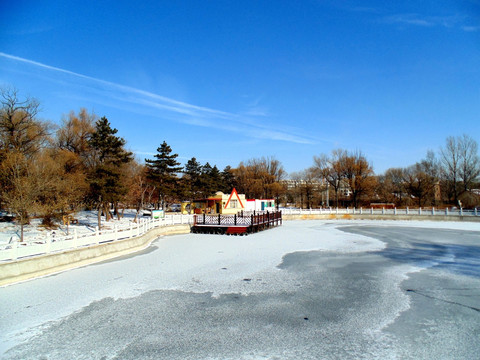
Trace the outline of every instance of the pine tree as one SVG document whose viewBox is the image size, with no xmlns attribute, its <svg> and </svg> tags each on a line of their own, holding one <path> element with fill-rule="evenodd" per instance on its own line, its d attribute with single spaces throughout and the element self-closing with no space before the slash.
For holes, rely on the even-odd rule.
<svg viewBox="0 0 480 360">
<path fill-rule="evenodd" d="M 202 166 L 201 170 L 200 181 L 200 192 L 202 197 L 207 197 L 213 194 L 214 190 L 211 183 L 210 174 L 212 170 L 212 169 L 211 165 L 207 162 L 206 164 Z"/>
<path fill-rule="evenodd" d="M 184 173 L 185 174 L 184 178 L 187 190 L 188 195 L 192 201 L 196 196 L 197 197 L 201 190 L 201 183 L 200 179 L 202 172 L 202 165 L 197 161 L 195 157 L 192 157 L 185 166 Z"/>
<path fill-rule="evenodd" d="M 222 186 L 221 191 L 225 193 L 230 193 L 236 186 L 236 179 L 233 170 L 230 166 L 226 166 L 222 172 L 221 174 L 222 178 Z"/>
<path fill-rule="evenodd" d="M 213 192 L 221 191 L 222 185 L 222 177 L 221 173 L 217 167 L 218 166 L 214 165 L 209 174 L 211 187 Z"/>
<path fill-rule="evenodd" d="M 171 154 L 173 149 L 164 141 L 158 149 L 157 147 L 157 154 L 154 155 L 155 159 L 145 159 L 147 167 L 147 177 L 152 184 L 156 187 L 160 201 L 163 209 L 165 206 L 165 201 L 168 196 L 175 196 L 175 187 L 177 180 L 177 174 L 183 169 L 177 161 L 178 154 Z"/>
<path fill-rule="evenodd" d="M 223 183 L 222 174 L 219 170 L 216 165 L 212 167 L 208 162 L 201 168 L 200 183 L 200 189 L 201 194 L 205 197 L 210 196 L 214 194 L 218 191 L 222 191 L 223 187 Z"/>
<path fill-rule="evenodd" d="M 90 136 L 89 145 L 93 151 L 93 166 L 90 170 L 88 177 L 90 188 L 91 197 L 98 207 L 98 223 L 101 228 L 101 212 L 105 211 L 107 221 L 109 217 L 108 209 L 109 203 L 116 203 L 126 194 L 127 190 L 124 181 L 122 167 L 133 159 L 131 152 L 127 152 L 124 148 L 126 142 L 122 137 L 115 136 L 117 129 L 112 129 L 109 122 L 106 117 L 103 117 L 95 123 L 95 132 Z"/>
</svg>

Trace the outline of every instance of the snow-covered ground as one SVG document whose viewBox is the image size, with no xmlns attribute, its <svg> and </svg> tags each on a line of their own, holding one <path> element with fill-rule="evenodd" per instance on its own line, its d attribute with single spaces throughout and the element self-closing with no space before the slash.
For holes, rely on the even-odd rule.
<svg viewBox="0 0 480 360">
<path fill-rule="evenodd" d="M 24 226 L 24 241 L 34 241 L 38 239 L 42 239 L 53 232 L 58 236 L 62 236 L 67 235 L 67 228 L 61 221 L 55 224 L 59 227 L 56 229 L 47 229 L 41 225 L 41 219 L 32 219 L 29 225 Z M 78 224 L 70 224 L 68 227 L 68 231 L 72 233 L 75 228 L 78 235 L 95 232 L 95 228 L 98 224 L 97 211 L 80 211 L 74 215 L 74 218 L 78 220 Z M 0 246 L 7 243 L 12 239 L 17 241 L 20 237 L 20 226 L 13 222 L 0 222 Z M 105 217 L 102 216 L 102 225 L 107 229 L 112 228 L 114 224 L 120 225 L 127 224 L 134 220 L 136 210 L 130 209 L 125 209 L 123 216 L 119 221 L 116 217 L 108 222 L 105 222 Z M 142 212 L 138 215 L 142 218 Z"/>
</svg>

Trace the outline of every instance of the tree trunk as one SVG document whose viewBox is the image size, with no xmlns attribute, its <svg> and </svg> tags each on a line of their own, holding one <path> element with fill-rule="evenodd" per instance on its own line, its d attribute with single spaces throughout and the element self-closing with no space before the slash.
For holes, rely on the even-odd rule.
<svg viewBox="0 0 480 360">
<path fill-rule="evenodd" d="M 357 200 L 358 194 L 356 192 L 352 192 L 353 205 L 355 209 L 356 207 L 357 209 Z"/>
<path fill-rule="evenodd" d="M 111 218 L 110 210 L 109 208 L 109 204 L 107 203 L 104 204 L 104 209 L 106 220 L 107 223 Z"/>
<path fill-rule="evenodd" d="M 116 215 L 118 220 L 120 220 L 121 217 L 119 212 L 118 209 L 118 202 L 115 202 L 114 205 L 114 216 Z"/>
<path fill-rule="evenodd" d="M 99 204 L 98 211 L 98 216 L 97 214 L 98 220 L 98 227 L 100 231 L 101 228 L 101 222 L 102 206 L 104 204 Z"/>
<path fill-rule="evenodd" d="M 136 208 L 136 212 L 133 222 L 136 223 L 137 221 L 137 217 L 138 219 L 139 212 L 141 208 L 142 207 L 138 207 Z"/>
</svg>

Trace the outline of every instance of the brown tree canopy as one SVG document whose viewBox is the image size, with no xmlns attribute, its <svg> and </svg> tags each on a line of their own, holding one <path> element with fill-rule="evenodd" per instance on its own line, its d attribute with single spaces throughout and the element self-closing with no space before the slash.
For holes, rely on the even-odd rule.
<svg viewBox="0 0 480 360">
<path fill-rule="evenodd" d="M 404 170 L 401 168 L 391 168 L 386 170 L 384 174 L 377 177 L 378 184 L 377 185 L 377 194 L 382 202 L 393 203 L 397 206 L 403 205 L 406 198 L 406 190 L 404 182 Z"/>
<path fill-rule="evenodd" d="M 89 142 L 95 130 L 95 123 L 99 118 L 94 114 L 89 114 L 85 108 L 82 108 L 77 115 L 72 110 L 67 117 L 64 116 L 62 120 L 62 126 L 57 131 L 57 146 L 58 148 L 70 151 L 80 156 L 85 156 L 91 151 Z"/>
<path fill-rule="evenodd" d="M 348 153 L 341 160 L 341 167 L 343 170 L 343 176 L 351 192 L 352 201 L 354 207 L 358 207 L 360 199 L 365 196 L 369 196 L 373 195 L 376 184 L 376 179 L 374 176 L 373 168 L 369 163 L 364 155 L 361 152 L 357 151 L 356 152 Z"/>
<path fill-rule="evenodd" d="M 16 216 L 18 222 L 21 228 L 21 241 L 23 241 L 23 226 L 29 223 L 30 214 L 38 209 L 38 203 L 39 187 L 37 183 L 39 179 L 34 167 L 35 161 L 31 158 L 26 157 L 23 153 L 16 151 L 10 151 L 4 156 L 3 160 L 0 164 L 0 173 L 1 185 L 0 196 L 5 207 Z"/>
<path fill-rule="evenodd" d="M 52 148 L 41 152 L 35 159 L 34 170 L 37 177 L 38 205 L 38 213 L 43 216 L 43 225 L 53 226 L 53 219 L 77 211 L 82 208 L 88 189 L 85 172 L 78 168 L 72 168 L 70 164 L 76 155 L 69 151 L 65 150 Z"/>
<path fill-rule="evenodd" d="M 351 194 L 352 206 L 359 207 L 359 202 L 362 198 L 373 194 L 376 184 L 376 180 L 374 176 L 373 168 L 364 155 L 359 151 L 351 152 L 341 149 L 332 150 L 330 157 L 324 154 L 314 157 L 314 170 L 320 180 L 325 180 L 334 191 L 336 206 L 338 206 L 339 195 L 342 187 L 345 187 L 347 191 Z"/>
<path fill-rule="evenodd" d="M 20 152 L 25 156 L 31 156 L 48 144 L 49 137 L 52 127 L 48 122 L 42 122 L 37 119 L 39 108 L 39 104 L 37 100 L 30 98 L 24 100 L 20 100 L 16 89 L 4 88 L 0 88 L 0 156 L 10 151 Z"/>
<path fill-rule="evenodd" d="M 344 159 L 347 155 L 346 151 L 342 149 L 336 149 L 332 151 L 330 156 L 323 154 L 314 157 L 314 164 L 313 168 L 317 175 L 320 180 L 325 180 L 334 191 L 335 197 L 335 206 L 338 207 L 339 196 L 339 192 L 340 188 L 343 184 L 342 182 L 344 177 L 344 168 L 343 170 Z"/>
<path fill-rule="evenodd" d="M 241 162 L 237 168 L 233 170 L 236 180 L 238 192 L 246 194 L 247 198 L 277 198 L 286 192 L 282 180 L 286 177 L 286 173 L 281 163 L 273 157 L 263 157 L 248 160 L 246 163 Z"/>
</svg>

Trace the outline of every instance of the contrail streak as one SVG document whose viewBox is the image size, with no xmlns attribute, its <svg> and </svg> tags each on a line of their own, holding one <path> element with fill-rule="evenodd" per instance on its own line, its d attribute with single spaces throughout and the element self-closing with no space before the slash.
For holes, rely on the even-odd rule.
<svg viewBox="0 0 480 360">
<path fill-rule="evenodd" d="M 221 111 L 204 107 L 197 106 L 183 102 L 159 95 L 146 91 L 123 85 L 92 77 L 71 71 L 56 67 L 44 64 L 39 62 L 0 52 L 0 56 L 16 61 L 25 63 L 46 69 L 70 75 L 99 83 L 126 91 L 135 93 L 165 102 L 186 108 L 209 113 L 220 116 L 236 117 L 236 115 Z M 175 111 L 173 107 L 170 110 Z"/>
<path fill-rule="evenodd" d="M 162 109 L 174 113 L 190 117 L 191 121 L 178 120 L 182 122 L 186 122 L 200 126 L 213 127 L 236 132 L 249 133 L 253 136 L 259 138 L 284 141 L 298 143 L 312 143 L 312 140 L 302 135 L 295 135 L 292 131 L 282 130 L 278 125 L 273 129 L 269 126 L 260 123 L 251 118 L 219 110 L 194 105 L 142 90 L 132 87 L 119 84 L 67 70 L 20 57 L 0 52 L 0 57 L 26 64 L 32 65 L 36 67 L 86 80 L 133 95 L 125 99 L 117 94 L 109 94 L 110 98 L 146 106 L 151 108 Z"/>
</svg>

